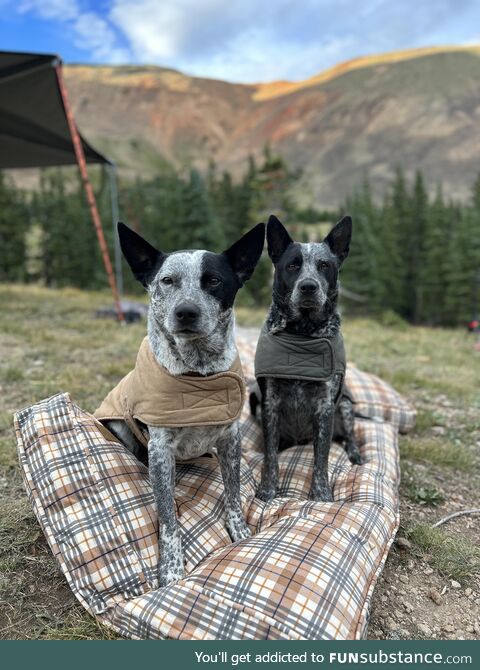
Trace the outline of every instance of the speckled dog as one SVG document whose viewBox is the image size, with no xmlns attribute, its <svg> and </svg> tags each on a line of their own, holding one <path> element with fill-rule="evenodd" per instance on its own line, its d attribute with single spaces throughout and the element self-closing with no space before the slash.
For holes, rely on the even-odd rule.
<svg viewBox="0 0 480 670">
<path fill-rule="evenodd" d="M 261 255 L 264 243 L 265 225 L 258 224 L 221 255 L 202 250 L 182 251 L 166 254 L 159 251 L 121 222 L 118 227 L 122 250 L 137 280 L 141 282 L 149 294 L 148 339 L 142 346 L 147 347 L 152 367 L 159 365 L 170 376 L 194 375 L 193 379 L 222 374 L 233 367 L 238 356 L 234 340 L 234 325 L 233 304 L 237 291 L 250 277 Z M 175 459 L 186 460 L 214 451 L 218 456 L 224 481 L 226 526 L 233 541 L 238 541 L 251 535 L 242 513 L 240 495 L 240 462 L 241 446 L 238 422 L 222 425 L 194 425 L 186 427 L 171 427 L 148 425 L 148 456 L 149 472 L 160 522 L 159 550 L 160 556 L 158 577 L 160 587 L 184 576 L 184 560 L 175 511 L 174 491 L 175 481 Z M 132 430 L 123 420 L 104 421 L 109 428 L 140 460 L 145 460 L 145 450 Z M 95 413 L 100 418 L 103 412 Z"/>
<path fill-rule="evenodd" d="M 354 419 L 352 401 L 344 387 L 345 355 L 340 330 L 340 317 L 337 310 L 338 272 L 348 254 L 352 229 L 351 217 L 343 217 L 321 243 L 295 243 L 280 221 L 272 215 L 267 226 L 268 253 L 275 267 L 272 304 L 257 346 L 256 375 L 261 394 L 261 411 L 264 439 L 265 459 L 261 482 L 256 495 L 266 502 L 275 497 L 278 484 L 278 450 L 284 448 L 313 441 L 314 457 L 313 475 L 309 496 L 311 500 L 329 501 L 333 500 L 328 480 L 328 457 L 333 433 L 343 440 L 351 463 L 360 464 L 362 460 L 353 435 Z M 250 400 L 252 409 L 255 410 L 256 400 L 254 395 Z"/>
</svg>

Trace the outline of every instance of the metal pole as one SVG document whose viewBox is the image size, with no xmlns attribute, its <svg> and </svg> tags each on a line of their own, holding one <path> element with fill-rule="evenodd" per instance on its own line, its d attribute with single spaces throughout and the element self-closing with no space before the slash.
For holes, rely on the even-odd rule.
<svg viewBox="0 0 480 670">
<path fill-rule="evenodd" d="M 101 251 L 104 265 L 113 296 L 116 311 L 118 319 L 121 323 L 125 323 L 124 315 L 121 307 L 119 295 L 103 230 L 92 185 L 89 179 L 85 157 L 82 144 L 80 138 L 69 102 L 61 68 L 61 64 L 59 61 L 55 66 L 56 75 L 65 110 L 73 145 L 93 223 Z"/>
<path fill-rule="evenodd" d="M 119 207 L 117 181 L 117 175 L 116 166 L 113 162 L 109 167 L 110 181 L 111 206 L 112 218 L 112 228 L 114 243 L 114 259 L 116 282 L 120 296 L 122 296 L 124 292 L 122 256 L 117 228 L 117 224 L 119 220 Z"/>
</svg>

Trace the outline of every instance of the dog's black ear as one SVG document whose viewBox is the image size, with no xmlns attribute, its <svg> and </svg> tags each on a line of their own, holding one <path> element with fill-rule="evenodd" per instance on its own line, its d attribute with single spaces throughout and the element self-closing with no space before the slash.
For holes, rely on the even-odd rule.
<svg viewBox="0 0 480 670">
<path fill-rule="evenodd" d="M 154 276 L 156 271 L 160 266 L 165 256 L 162 252 L 156 249 L 138 234 L 121 222 L 118 222 L 117 227 L 121 249 L 136 279 L 146 288 Z"/>
<path fill-rule="evenodd" d="M 223 252 L 242 285 L 250 278 L 261 256 L 263 249 L 265 237 L 265 223 L 259 223 L 231 246 L 230 248 Z"/>
<path fill-rule="evenodd" d="M 287 248 L 294 242 L 281 222 L 273 214 L 269 218 L 267 226 L 267 235 L 268 253 L 273 263 L 276 264 Z"/>
<path fill-rule="evenodd" d="M 344 216 L 340 221 L 336 223 L 325 239 L 324 241 L 329 247 L 333 254 L 335 254 L 339 259 L 342 263 L 348 255 L 352 232 L 352 220 L 350 216 Z"/>
</svg>

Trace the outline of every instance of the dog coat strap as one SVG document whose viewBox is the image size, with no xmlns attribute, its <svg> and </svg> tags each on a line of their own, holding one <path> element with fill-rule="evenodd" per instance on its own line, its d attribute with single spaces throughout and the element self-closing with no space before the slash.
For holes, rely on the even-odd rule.
<svg viewBox="0 0 480 670">
<path fill-rule="evenodd" d="M 346 359 L 343 339 L 339 331 L 332 339 L 327 337 L 315 338 L 296 335 L 283 332 L 272 334 L 268 332 L 266 324 L 263 325 L 258 342 L 255 359 L 255 374 L 256 378 L 265 377 L 272 377 L 310 381 L 330 381 L 337 372 L 344 377 L 346 365 Z"/>
</svg>

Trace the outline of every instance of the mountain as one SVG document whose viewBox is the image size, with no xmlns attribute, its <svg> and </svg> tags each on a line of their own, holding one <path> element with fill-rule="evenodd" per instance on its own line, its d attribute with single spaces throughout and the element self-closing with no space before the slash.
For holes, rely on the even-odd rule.
<svg viewBox="0 0 480 670">
<path fill-rule="evenodd" d="M 66 80 L 79 127 L 93 144 L 115 159 L 126 176 L 150 176 L 172 164 L 180 168 L 192 164 L 205 168 L 213 157 L 220 169 L 227 168 L 235 174 L 243 172 L 248 154 L 259 155 L 266 142 L 294 168 L 303 171 L 295 192 L 300 204 L 316 204 L 320 207 L 337 206 L 368 174 L 376 194 L 381 194 L 397 163 L 402 164 L 408 175 L 421 168 L 432 190 L 442 181 L 445 195 L 465 200 L 475 176 L 480 170 L 480 46 L 412 50 L 350 60 L 305 81 L 245 85 L 188 76 L 174 70 L 150 66 L 122 66 L 116 67 L 73 65 L 65 67 Z"/>
</svg>

